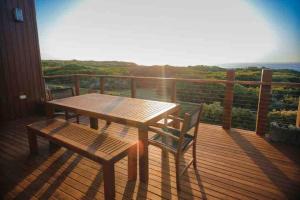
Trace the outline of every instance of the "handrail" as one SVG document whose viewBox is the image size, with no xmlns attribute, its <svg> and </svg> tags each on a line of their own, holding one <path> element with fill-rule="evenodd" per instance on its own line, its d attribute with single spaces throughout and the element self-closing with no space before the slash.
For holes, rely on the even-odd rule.
<svg viewBox="0 0 300 200">
<path fill-rule="evenodd" d="M 235 80 L 235 72 L 231 70 L 227 70 L 227 75 L 225 80 L 209 79 L 195 79 L 181 78 L 159 77 L 152 77 L 117 75 L 107 75 L 85 74 L 67 74 L 59 75 L 43 76 L 44 79 L 63 78 L 72 78 L 74 86 L 76 92 L 76 96 L 80 94 L 80 78 L 92 77 L 99 79 L 99 92 L 103 95 L 105 88 L 105 82 L 107 78 L 120 79 L 125 79 L 130 81 L 130 89 L 132 98 L 136 98 L 137 88 L 137 80 L 149 80 L 155 82 L 162 81 L 166 81 L 171 83 L 170 91 L 171 95 L 170 102 L 177 102 L 176 97 L 176 82 L 182 82 L 204 84 L 223 84 L 225 88 L 224 92 L 225 92 L 223 101 L 224 105 L 223 114 L 223 128 L 227 129 L 231 129 L 231 121 L 232 117 L 231 114 L 234 96 L 233 92 L 234 84 L 238 84 L 252 86 L 258 86 L 260 87 L 256 122 L 256 134 L 264 134 L 267 126 L 267 116 L 268 108 L 270 100 L 270 95 L 273 87 L 289 87 L 300 88 L 300 83 L 284 82 L 272 82 L 272 73 L 268 70 L 262 70 L 262 76 L 260 81 L 249 81 Z"/>
<path fill-rule="evenodd" d="M 274 82 L 268 83 L 270 82 L 254 81 L 241 81 L 237 80 L 231 81 L 226 80 L 208 79 L 197 79 L 177 78 L 157 77 L 153 77 L 133 76 L 111 75 L 102 75 L 82 74 L 68 74 L 64 75 L 53 75 L 43 76 L 43 78 L 48 79 L 54 78 L 73 77 L 75 76 L 80 77 L 85 77 L 106 78 L 113 78 L 126 79 L 145 80 L 166 81 L 180 81 L 184 82 L 201 83 L 214 83 L 231 84 L 252 85 L 262 85 L 281 86 L 296 87 L 300 87 L 300 83 L 284 82 Z"/>
<path fill-rule="evenodd" d="M 57 78 L 70 77 L 77 75 L 75 74 L 70 74 L 68 75 L 52 75 L 48 76 L 50 75 L 46 76 L 44 76 L 42 77 L 46 79 L 51 78 Z"/>
<path fill-rule="evenodd" d="M 300 87 L 300 83 L 285 82 L 272 82 L 272 84 L 270 85 L 275 86 L 287 86 L 294 87 L 292 86 Z"/>
</svg>

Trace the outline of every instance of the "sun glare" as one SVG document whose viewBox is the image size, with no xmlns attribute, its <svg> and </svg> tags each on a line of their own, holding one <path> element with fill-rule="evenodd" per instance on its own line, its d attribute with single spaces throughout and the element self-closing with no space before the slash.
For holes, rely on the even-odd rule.
<svg viewBox="0 0 300 200">
<path fill-rule="evenodd" d="M 277 37 L 272 28 L 258 12 L 244 1 L 239 0 L 221 1 L 217 0 L 203 1 L 196 0 L 184 1 L 142 1 L 138 0 L 120 1 L 109 1 L 87 0 L 81 2 L 72 9 L 62 15 L 47 33 L 47 37 L 41 43 L 42 53 L 50 58 L 65 59 L 98 60 L 112 60 L 131 61 L 143 64 L 166 64 L 181 65 L 208 64 L 232 62 L 248 62 L 259 61 L 268 56 L 277 49 Z"/>
</svg>

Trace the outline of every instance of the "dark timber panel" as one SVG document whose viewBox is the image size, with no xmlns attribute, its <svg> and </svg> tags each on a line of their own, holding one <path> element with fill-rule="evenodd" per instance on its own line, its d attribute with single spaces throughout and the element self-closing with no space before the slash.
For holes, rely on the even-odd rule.
<svg viewBox="0 0 300 200">
<path fill-rule="evenodd" d="M 42 74 L 37 29 L 34 0 L 0 0 L 0 90 L 1 94 L 0 99 L 0 121 L 11 119 L 14 119 L 26 116 L 34 112 L 43 95 L 44 87 L 41 77 Z M 13 8 L 21 8 L 24 16 L 24 22 L 15 22 L 13 15 Z M 22 100 L 18 97 L 23 94 L 27 95 L 27 99 Z"/>
</svg>

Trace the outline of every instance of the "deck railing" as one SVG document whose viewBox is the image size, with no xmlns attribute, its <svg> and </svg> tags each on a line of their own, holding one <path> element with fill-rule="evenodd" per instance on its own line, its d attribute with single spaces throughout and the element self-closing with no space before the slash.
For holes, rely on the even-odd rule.
<svg viewBox="0 0 300 200">
<path fill-rule="evenodd" d="M 44 76 L 45 82 L 48 87 L 73 87 L 75 91 L 76 95 L 93 92 L 138 98 L 166 101 L 180 103 L 182 108 L 182 113 L 188 111 L 201 103 L 205 103 L 204 107 L 205 109 L 203 121 L 210 123 L 222 125 L 226 130 L 232 127 L 236 127 L 244 129 L 255 130 L 258 135 L 266 134 L 270 120 L 276 120 L 282 123 L 292 123 L 294 117 L 294 124 L 296 124 L 296 113 L 298 113 L 298 122 L 300 113 L 297 109 L 300 93 L 300 83 L 282 82 L 272 82 L 272 70 L 262 70 L 261 81 L 245 81 L 235 80 L 235 70 L 227 70 L 226 80 L 204 79 L 168 78 L 158 77 L 121 76 L 109 75 L 97 75 L 83 74 L 61 75 Z M 272 118 L 272 114 L 290 109 L 291 115 L 287 121 L 284 117 Z M 282 103 L 288 105 L 281 105 L 280 110 L 276 110 L 272 101 L 278 100 L 278 98 L 282 98 Z M 293 90 L 288 93 L 284 94 L 285 90 Z M 292 105 L 288 106 L 290 102 L 283 102 L 286 100 L 292 102 Z M 275 89 L 280 87 L 281 90 Z"/>
</svg>

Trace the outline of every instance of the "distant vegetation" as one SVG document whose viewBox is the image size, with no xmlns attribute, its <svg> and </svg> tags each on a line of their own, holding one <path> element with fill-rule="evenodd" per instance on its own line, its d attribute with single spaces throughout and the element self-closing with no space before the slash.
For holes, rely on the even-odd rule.
<svg viewBox="0 0 300 200">
<path fill-rule="evenodd" d="M 170 77 L 200 79 L 226 79 L 226 69 L 216 66 L 204 66 L 200 65 L 196 66 L 180 67 L 176 67 L 167 65 L 163 66 L 143 66 L 128 62 L 104 61 L 82 61 L 72 60 L 68 61 L 52 60 L 43 60 L 42 64 L 44 75 L 73 74 L 121 75 L 157 77 Z M 177 85 L 177 99 L 182 105 L 183 111 L 187 111 L 199 103 L 205 103 L 205 111 L 202 120 L 210 123 L 221 124 L 223 112 L 224 85 L 220 84 L 196 84 L 180 82 Z M 233 126 L 253 130 L 255 129 L 256 114 L 259 88 L 257 87 L 235 84 L 234 91 Z M 300 89 L 277 87 L 273 88 L 272 101 L 270 108 L 269 117 L 270 121 L 278 121 L 290 124 L 295 124 L 296 114 L 300 93 Z M 168 100 L 169 92 L 169 87 L 168 83 L 162 84 L 158 82 L 155 83 L 151 82 L 143 81 L 137 84 L 139 98 L 146 98 L 153 99 Z M 106 81 L 105 90 L 110 94 L 130 96 L 130 86 L 128 80 L 110 79 Z M 261 68 L 252 67 L 235 69 L 236 73 L 236 80 L 253 81 L 258 81 L 261 77 Z M 300 82 L 300 72 L 292 70 L 273 70 L 273 82 Z M 100 89 L 98 79 L 88 78 L 84 78 L 81 81 L 81 90 L 86 92 Z M 63 79 L 47 81 L 49 86 L 54 87 L 71 84 L 70 80 Z"/>
<path fill-rule="evenodd" d="M 106 61 L 83 61 L 71 60 L 67 61 L 51 60 L 44 60 L 42 63 L 44 74 L 45 75 L 83 73 L 91 74 L 114 75 L 123 75 L 144 76 L 167 77 L 194 78 L 208 79 L 212 78 L 217 79 L 225 79 L 226 69 L 221 67 L 213 66 L 205 66 L 201 65 L 184 67 L 176 67 L 167 65 L 161 66 L 148 66 L 138 65 L 134 63 L 128 62 Z M 273 70 L 273 82 L 300 82 L 300 71 L 288 70 L 289 69 L 284 70 Z M 251 67 L 247 68 L 240 68 L 236 69 L 236 80 L 245 80 L 249 81 L 254 80 L 260 80 L 261 68 Z"/>
</svg>

